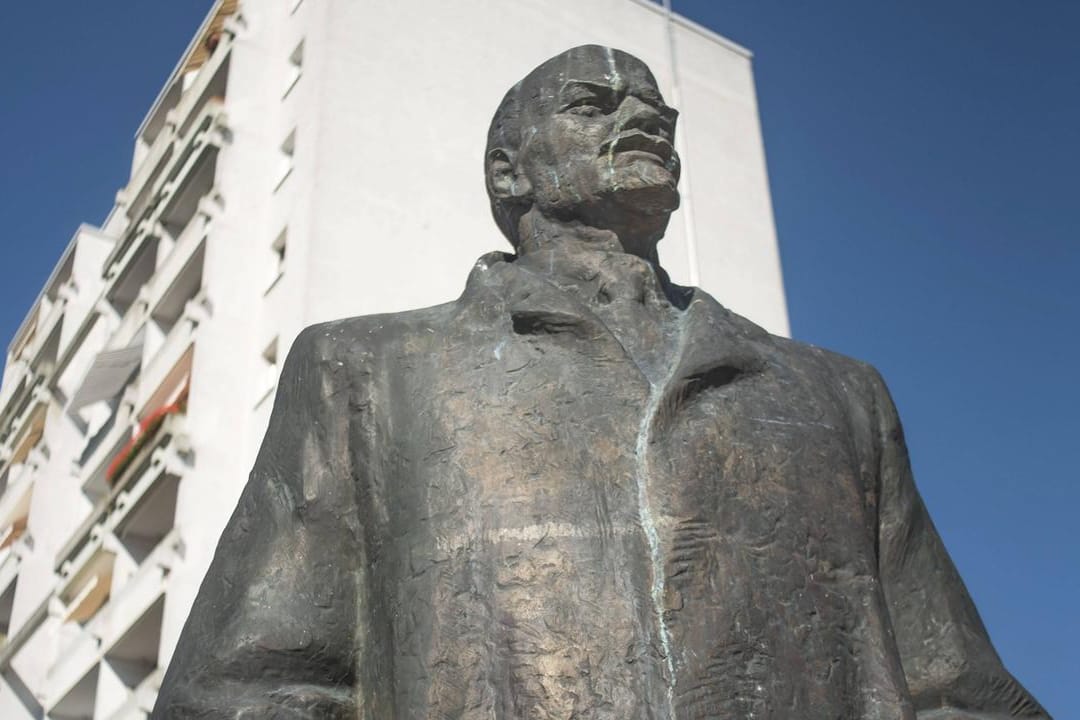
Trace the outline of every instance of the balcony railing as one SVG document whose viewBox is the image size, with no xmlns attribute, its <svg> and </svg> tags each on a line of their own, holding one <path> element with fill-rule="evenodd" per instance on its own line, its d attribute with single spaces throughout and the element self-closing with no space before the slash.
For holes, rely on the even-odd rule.
<svg viewBox="0 0 1080 720">
<path fill-rule="evenodd" d="M 107 469 L 112 459 L 122 446 L 130 440 L 133 430 L 132 424 L 134 413 L 135 389 L 129 386 L 123 392 L 121 398 L 112 414 L 94 437 L 88 438 L 86 446 L 75 471 L 81 479 L 84 493 L 93 498 L 108 494 L 108 487 L 105 478 Z"/>
<path fill-rule="evenodd" d="M 169 203 L 170 199 L 184 183 L 208 152 L 216 152 L 224 143 L 225 116 L 223 103 L 220 98 L 210 98 L 203 105 L 185 135 L 175 139 L 175 147 L 164 167 L 149 183 L 149 198 L 144 209 L 132 215 L 132 227 L 105 262 L 107 278 L 114 279 L 122 275 L 125 267 L 137 253 L 138 247 L 151 236 L 155 223 L 159 222 L 162 211 Z"/>
<path fill-rule="evenodd" d="M 192 84 L 183 94 L 178 104 L 167 112 L 164 126 L 154 139 L 149 150 L 132 175 L 127 185 L 118 195 L 118 202 L 126 207 L 127 215 L 133 219 L 141 216 L 162 172 L 177 149 L 177 141 L 186 134 L 194 120 L 209 101 L 217 96 L 217 87 L 224 84 L 231 48 L 231 37 L 226 33 Z"/>
<path fill-rule="evenodd" d="M 34 343 L 28 350 L 32 368 L 38 369 L 41 373 L 46 373 L 52 368 L 39 368 L 42 358 L 42 351 L 59 325 L 67 308 L 68 301 L 75 293 L 74 285 L 70 281 L 63 286 L 61 294 L 51 303 L 47 314 L 40 319 Z"/>
<path fill-rule="evenodd" d="M 169 243 L 169 247 L 159 259 L 155 274 L 147 285 L 145 297 L 149 307 L 157 309 L 162 300 L 188 266 L 196 252 L 200 249 L 210 230 L 213 218 L 219 209 L 216 203 L 207 195 L 199 200 L 195 212 L 177 236 Z M 158 248 L 161 254 L 163 248 Z"/>
<path fill-rule="evenodd" d="M 68 278 L 51 297 L 41 297 L 26 322 L 32 322 L 32 327 L 26 331 L 29 336 L 11 359 L 15 370 L 9 374 L 9 379 L 0 390 L 0 425 L 8 409 L 8 405 L 18 393 L 19 384 L 26 374 L 33 373 L 46 376 L 50 374 L 56 359 L 55 355 L 45 361 L 44 350 L 50 343 L 64 316 L 69 300 L 77 294 L 77 290 L 73 282 Z"/>
<path fill-rule="evenodd" d="M 190 371 L 190 356 L 195 339 L 197 327 L 206 314 L 202 301 L 197 298 L 186 304 L 182 315 L 174 324 L 160 346 L 146 362 L 138 385 L 135 403 L 138 414 L 143 415 L 165 399 L 162 395 L 176 389 L 181 382 L 186 382 L 186 378 Z M 180 379 L 181 373 L 185 378 Z"/>
<path fill-rule="evenodd" d="M 0 548 L 7 548 L 20 538 L 25 530 L 36 470 L 36 463 L 22 466 L 19 473 L 10 483 L 0 500 Z"/>
<path fill-rule="evenodd" d="M 179 532 L 174 528 L 161 540 L 135 573 L 121 587 L 116 589 L 59 655 L 59 660 L 51 669 L 48 675 L 46 693 L 46 706 L 55 704 L 70 693 L 71 689 L 109 655 L 111 651 L 131 628 L 146 616 L 147 612 L 161 599 L 166 590 L 169 571 L 179 557 Z"/>
<path fill-rule="evenodd" d="M 180 480 L 187 466 L 175 449 L 162 447 L 155 450 L 155 459 L 117 499 L 114 510 L 105 521 L 94 529 L 91 541 L 73 564 L 64 568 L 63 577 L 54 594 L 54 614 L 66 621 L 67 639 L 63 644 L 60 659 L 49 671 L 46 690 L 47 704 L 59 702 L 101 661 L 123 664 L 142 648 L 142 643 L 130 641 L 131 634 L 161 628 L 160 600 L 166 590 L 169 572 L 180 556 L 180 531 L 174 526 L 176 497 Z M 145 673 L 150 673 L 157 660 L 155 643 L 154 655 L 138 658 L 146 666 Z M 128 682 L 126 692 L 137 693 L 142 676 Z"/>
<path fill-rule="evenodd" d="M 27 372 L 10 398 L 8 403 L 0 412 L 0 446 L 7 446 L 7 441 L 17 433 L 18 427 L 25 417 L 34 395 L 45 380 L 40 374 Z M 3 452 L 3 447 L 0 447 L 0 456 Z"/>
<path fill-rule="evenodd" d="M 0 431 L 0 475 L 9 465 L 21 463 L 42 437 L 48 406 L 51 401 L 51 395 L 47 387 L 43 376 L 38 376 L 17 407 L 17 414 L 10 421 L 7 427 Z"/>
<path fill-rule="evenodd" d="M 120 348 L 129 346 L 134 340 L 138 332 L 143 326 L 148 316 L 149 306 L 145 286 L 138 294 L 122 317 L 119 324 L 112 334 L 107 344 L 109 348 Z"/>
<path fill-rule="evenodd" d="M 184 414 L 174 413 L 166 416 L 156 428 L 148 432 L 146 440 L 125 463 L 112 479 L 108 494 L 99 501 L 92 512 L 78 528 L 57 556 L 55 567 L 65 579 L 74 576 L 89 559 L 98 543 L 122 521 L 129 506 L 124 494 L 144 472 L 159 473 L 166 471 L 179 474 L 186 472 L 186 465 L 183 459 L 189 452 Z M 119 455 L 115 450 L 107 459 L 109 466 L 113 466 Z"/>
<path fill-rule="evenodd" d="M 20 394 L 25 387 L 30 375 L 30 363 L 24 359 L 13 359 L 7 373 L 7 380 L 0 389 L 0 425 L 9 413 L 9 408 L 14 398 Z"/>
<path fill-rule="evenodd" d="M 0 596 L 4 593 L 16 579 L 23 556 L 27 551 L 24 543 L 21 539 L 16 541 L 0 552 Z"/>
</svg>

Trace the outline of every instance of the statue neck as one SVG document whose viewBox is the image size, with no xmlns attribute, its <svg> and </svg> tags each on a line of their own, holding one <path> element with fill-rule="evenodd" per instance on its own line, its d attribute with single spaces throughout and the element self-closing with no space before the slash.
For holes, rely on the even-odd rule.
<svg viewBox="0 0 1080 720">
<path fill-rule="evenodd" d="M 521 257 L 542 251 L 546 253 L 554 251 L 558 254 L 569 254 L 600 252 L 609 253 L 623 253 L 635 255 L 659 270 L 659 265 L 656 242 L 638 242 L 612 230 L 593 227 L 579 220 L 564 221 L 546 216 L 535 205 L 521 217 L 519 225 L 520 242 L 517 251 Z"/>
<path fill-rule="evenodd" d="M 650 260 L 624 250 L 616 233 L 576 223 L 557 223 L 545 218 L 524 227 L 534 231 L 521 245 L 515 265 L 530 273 L 541 277 L 563 292 L 576 298 L 602 322 L 622 346 L 651 384 L 659 383 L 668 371 L 672 352 L 677 345 L 680 312 L 685 306 L 684 298 L 658 266 L 654 246 Z"/>
<path fill-rule="evenodd" d="M 626 251 L 616 232 L 592 227 L 580 222 L 563 222 L 542 216 L 534 208 L 523 217 L 517 261 L 520 266 L 545 277 L 564 289 L 583 296 L 625 294 L 639 299 L 652 298 L 662 304 L 685 308 L 688 297 L 685 290 L 673 284 L 667 274 L 659 264 L 655 243 L 645 255 Z"/>
</svg>

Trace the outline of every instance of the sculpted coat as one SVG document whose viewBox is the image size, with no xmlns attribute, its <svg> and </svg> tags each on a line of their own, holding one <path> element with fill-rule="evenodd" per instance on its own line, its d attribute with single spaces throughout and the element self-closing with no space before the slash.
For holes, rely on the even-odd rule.
<svg viewBox="0 0 1080 720">
<path fill-rule="evenodd" d="M 627 252 L 628 237 L 590 231 L 607 225 L 561 222 L 555 213 L 534 215 L 535 205 L 515 216 L 517 255 L 494 253 L 480 259 L 455 303 L 394 315 L 359 317 L 305 329 L 285 363 L 269 428 L 246 489 L 222 539 L 164 682 L 153 718 L 851 718 L 884 719 L 1047 717 L 1039 705 L 1002 666 L 913 484 L 899 419 L 880 377 L 868 365 L 768 333 L 719 305 L 709 294 L 670 283 L 652 254 Z M 573 70 L 571 79 L 639 75 L 656 89 L 646 68 L 631 57 L 598 48 L 579 48 L 551 61 Z M 501 175 L 524 161 L 488 148 L 489 191 L 511 185 Z M 547 63 L 536 74 L 564 89 L 571 71 Z M 620 106 L 640 103 L 632 78 Z"/>
</svg>

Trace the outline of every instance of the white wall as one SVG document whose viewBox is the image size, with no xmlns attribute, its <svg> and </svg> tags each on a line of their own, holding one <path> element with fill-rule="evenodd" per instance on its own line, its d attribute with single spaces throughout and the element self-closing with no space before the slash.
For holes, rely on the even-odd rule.
<svg viewBox="0 0 1080 720">
<path fill-rule="evenodd" d="M 374 4 L 329 0 L 323 4 L 304 2 L 299 11 L 311 14 L 307 59 L 318 70 L 317 115 L 298 117 L 298 163 L 316 174 L 309 226 L 305 322 L 430 305 L 457 297 L 474 259 L 486 251 L 509 248 L 491 219 L 481 171 L 487 124 L 506 90 L 540 62 L 570 47 L 586 43 L 608 44 L 635 54 L 649 64 L 669 101 L 674 93 L 666 17 L 654 5 L 626 0 L 532 0 L 510 3 L 488 0 L 448 3 L 413 1 Z M 687 217 L 692 213 L 701 285 L 723 302 L 774 332 L 787 334 L 788 326 L 750 63 L 747 53 L 685 24 L 675 25 L 682 134 L 686 139 L 684 167 L 691 188 L 660 247 L 663 261 L 676 281 L 690 283 Z"/>
</svg>

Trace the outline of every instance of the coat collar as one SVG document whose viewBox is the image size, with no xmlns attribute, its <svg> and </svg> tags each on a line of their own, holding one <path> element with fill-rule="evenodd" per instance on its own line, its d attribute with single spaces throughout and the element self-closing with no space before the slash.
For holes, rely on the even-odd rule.
<svg viewBox="0 0 1080 720">
<path fill-rule="evenodd" d="M 546 336 L 563 341 L 586 345 L 582 350 L 589 356 L 604 356 L 637 366 L 607 324 L 578 296 L 559 287 L 552 278 L 535 272 L 513 255 L 496 252 L 481 256 L 470 275 L 461 302 L 465 307 L 481 311 L 486 325 L 508 315 L 512 331 L 519 335 Z M 663 393 L 665 405 L 673 409 L 702 390 L 727 384 L 764 371 L 770 335 L 763 329 L 730 311 L 701 289 L 673 286 L 677 298 L 686 302 L 685 308 L 678 311 L 679 331 L 676 335 L 678 346 L 672 355 L 670 369 L 662 386 L 653 389 Z"/>
<path fill-rule="evenodd" d="M 693 288 L 690 302 L 683 314 L 683 326 L 680 333 L 680 347 L 675 354 L 670 375 L 659 391 L 657 412 L 652 419 L 653 432 L 662 431 L 668 422 L 699 395 L 760 375 L 766 371 L 770 335 L 757 325 L 725 308 L 706 292 L 698 288 Z"/>
</svg>

